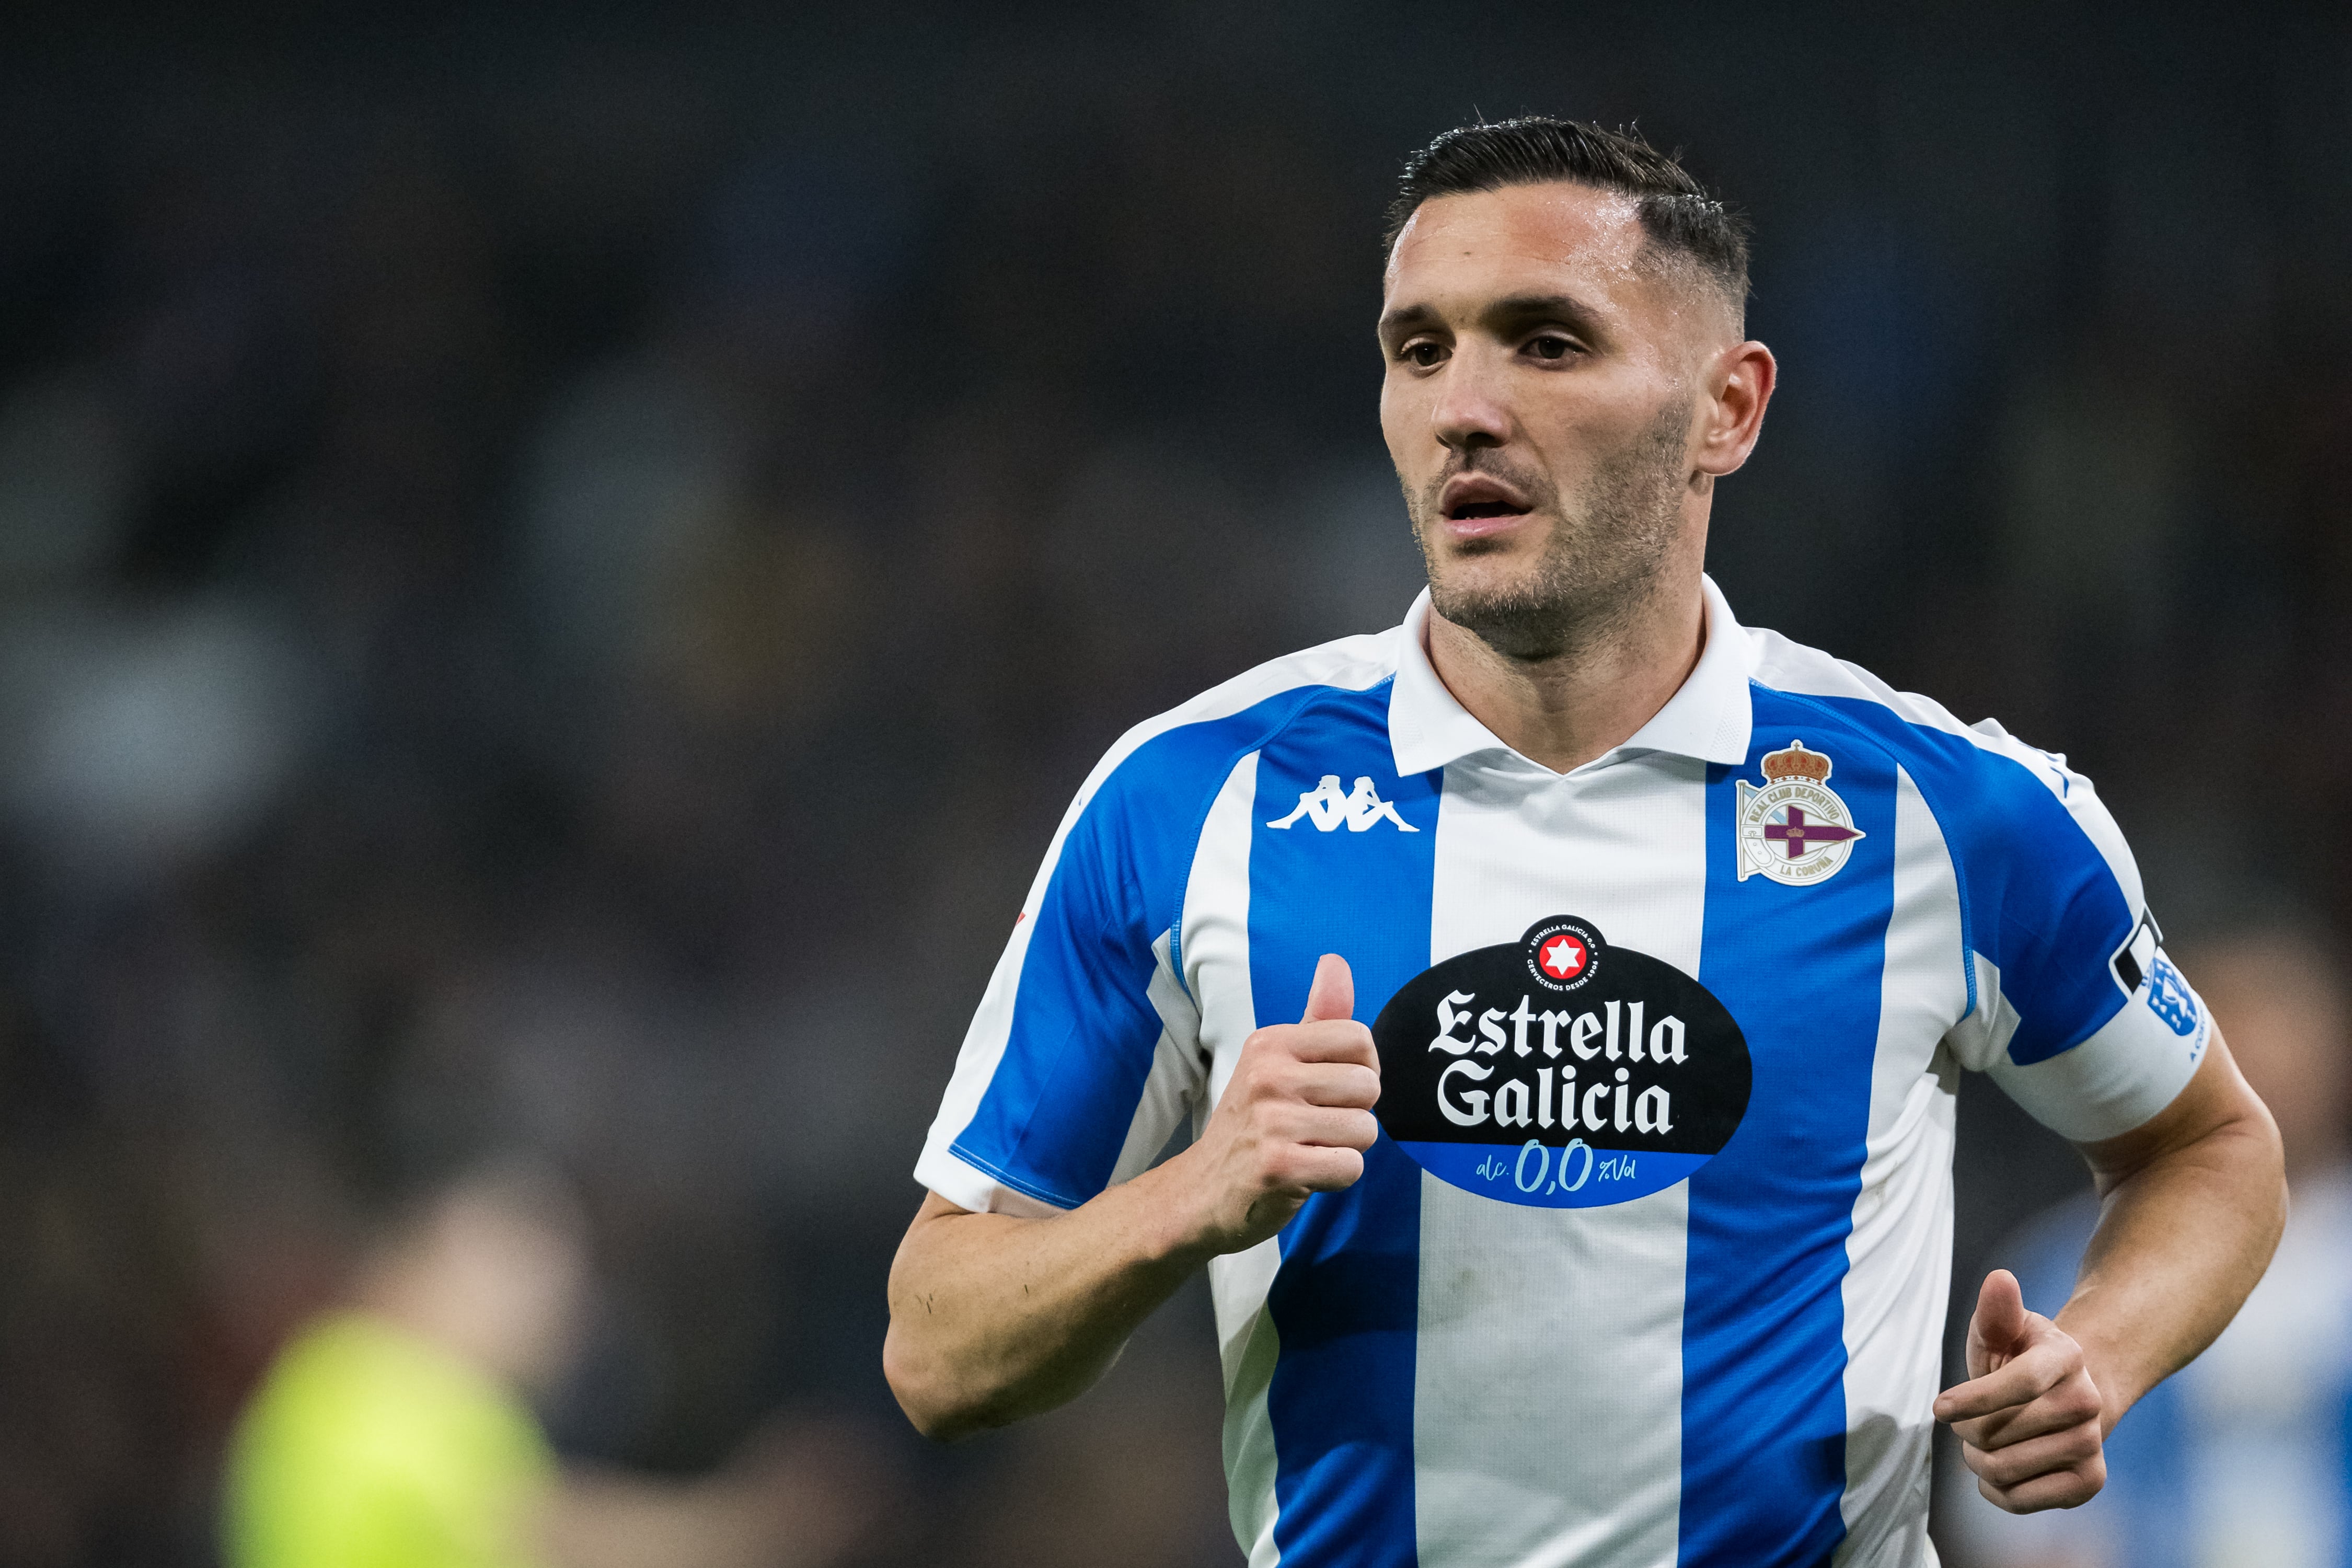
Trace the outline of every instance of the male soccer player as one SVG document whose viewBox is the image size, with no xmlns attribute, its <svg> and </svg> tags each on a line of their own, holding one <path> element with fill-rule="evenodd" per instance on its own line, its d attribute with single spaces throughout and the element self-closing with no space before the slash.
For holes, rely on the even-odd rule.
<svg viewBox="0 0 2352 1568">
<path fill-rule="evenodd" d="M 919 1426 L 949 1436 L 1043 1411 L 1087 1387 L 1140 1320 L 1206 1261 L 1223 1344 L 1232 1521 L 1252 1564 L 1925 1564 L 1931 1416 L 1954 1423 L 1987 1495 L 2016 1510 L 2076 1504 L 2098 1489 L 2105 1430 L 2225 1325 L 2271 1256 L 2284 1203 L 2277 1135 L 2149 920 L 2133 861 L 2088 782 L 2054 758 L 1776 635 L 1743 628 L 1701 567 L 1714 490 L 1757 441 L 1776 363 L 1746 332 L 1743 228 L 1670 158 L 1588 125 L 1534 118 L 1451 132 L 1410 161 L 1393 217 L 1381 317 L 1382 425 L 1431 582 L 1401 626 L 1275 660 L 1129 732 L 1087 781 L 1055 840 L 982 1002 L 916 1173 L 929 1190 L 894 1266 L 887 1373 Z M 1969 1334 L 1969 1382 L 1936 1392 L 1948 1258 L 1954 1089 L 1960 1068 L 1983 1070 L 2087 1155 L 2106 1199 L 2079 1282 L 2056 1321 L 2024 1313 L 2008 1274 L 1986 1280 Z M 1196 1138 L 1181 1156 L 1146 1167 L 1188 1110 Z"/>
</svg>

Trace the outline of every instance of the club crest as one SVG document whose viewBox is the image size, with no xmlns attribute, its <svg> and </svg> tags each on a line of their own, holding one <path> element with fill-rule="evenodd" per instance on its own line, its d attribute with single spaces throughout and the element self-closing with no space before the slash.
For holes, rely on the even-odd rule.
<svg viewBox="0 0 2352 1568">
<path fill-rule="evenodd" d="M 1864 837 L 1842 798 L 1826 785 L 1833 767 L 1831 758 L 1793 740 L 1787 749 L 1767 753 L 1759 763 L 1765 782 L 1760 787 L 1738 780 L 1738 880 L 1759 874 L 1785 885 L 1801 886 L 1823 882 L 1844 868 L 1854 843 Z"/>
</svg>

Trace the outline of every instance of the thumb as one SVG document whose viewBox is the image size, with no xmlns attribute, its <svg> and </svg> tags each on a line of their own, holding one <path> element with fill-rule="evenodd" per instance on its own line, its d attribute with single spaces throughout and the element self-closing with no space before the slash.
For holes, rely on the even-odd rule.
<svg viewBox="0 0 2352 1568">
<path fill-rule="evenodd" d="M 2026 1315 L 2018 1281 L 2009 1270 L 1996 1269 L 1987 1276 L 1980 1289 L 1979 1299 L 1970 1327 L 1966 1349 L 1969 1377 L 1983 1377 L 2009 1357 L 2026 1331 Z"/>
<path fill-rule="evenodd" d="M 1335 953 L 1326 953 L 1319 959 L 1312 983 L 1302 1022 L 1341 1020 L 1352 1018 L 1353 1002 L 1352 973 L 1345 959 Z"/>
</svg>

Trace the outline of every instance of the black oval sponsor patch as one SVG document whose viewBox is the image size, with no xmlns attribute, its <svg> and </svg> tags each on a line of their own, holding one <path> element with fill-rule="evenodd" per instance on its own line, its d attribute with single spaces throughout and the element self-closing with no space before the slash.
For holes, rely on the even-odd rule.
<svg viewBox="0 0 2352 1568">
<path fill-rule="evenodd" d="M 1738 1125 L 1749 1099 L 1752 1068 L 1744 1036 L 1723 1004 L 1686 973 L 1644 952 L 1609 945 L 1591 923 L 1565 914 L 1536 922 L 1519 942 L 1465 952 L 1424 972 L 1392 995 L 1372 1026 L 1384 1080 L 1376 1115 L 1386 1131 L 1421 1166 L 1454 1186 L 1505 1201 L 1546 1207 L 1601 1206 L 1648 1194 L 1682 1180 L 1717 1153 Z"/>
</svg>

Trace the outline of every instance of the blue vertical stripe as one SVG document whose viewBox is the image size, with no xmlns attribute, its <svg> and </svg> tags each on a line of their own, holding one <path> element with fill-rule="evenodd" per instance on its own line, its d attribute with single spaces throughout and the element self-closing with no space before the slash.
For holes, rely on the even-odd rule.
<svg viewBox="0 0 2352 1568">
<path fill-rule="evenodd" d="M 2338 1538 L 2338 1558 L 2344 1568 L 2352 1568 L 2352 1382 L 2347 1382 L 2338 1392 L 2337 1454 L 2336 1462 Z"/>
<path fill-rule="evenodd" d="M 1418 1306 L 1421 1170 L 1383 1135 L 1367 1156 L 1365 1176 L 1345 1193 L 1317 1194 L 1280 1235 L 1282 1263 L 1267 1298 L 1281 1349 L 1266 1397 L 1277 1457 L 1276 1540 L 1286 1565 L 1409 1568 L 1416 1562 L 1412 1437 Z M 1399 778 L 1387 731 L 1389 684 L 1366 693 L 1325 695 L 1261 751 L 1251 861 L 1251 975 L 1258 1025 L 1297 1021 L 1320 953 L 1339 952 L 1353 970 L 1356 1017 L 1369 1023 L 1395 991 L 1428 967 L 1440 772 Z M 1268 828 L 1330 773 L 1347 788 L 1364 776 L 1417 833 L 1381 821 L 1363 832 L 1317 832 L 1303 819 L 1287 830 Z"/>
<path fill-rule="evenodd" d="M 1752 750 L 1744 770 L 1708 767 L 1707 879 L 1699 979 L 1738 1019 L 1752 1055 L 1755 1085 L 1742 1125 L 1717 1156 L 1691 1177 L 1685 1283 L 1680 1564 L 1712 1568 L 1804 1568 L 1827 1561 L 1844 1535 L 1841 1501 L 1846 1479 L 1843 1290 L 1852 1214 L 1864 1157 L 1895 848 L 1895 766 L 1886 753 L 1822 706 L 1756 686 Z M 1865 835 L 1841 872 L 1819 886 L 1788 887 L 1759 875 L 1739 881 L 1736 780 L 1760 781 L 1759 758 L 1795 739 L 1832 757 L 1835 789 Z"/>
</svg>

